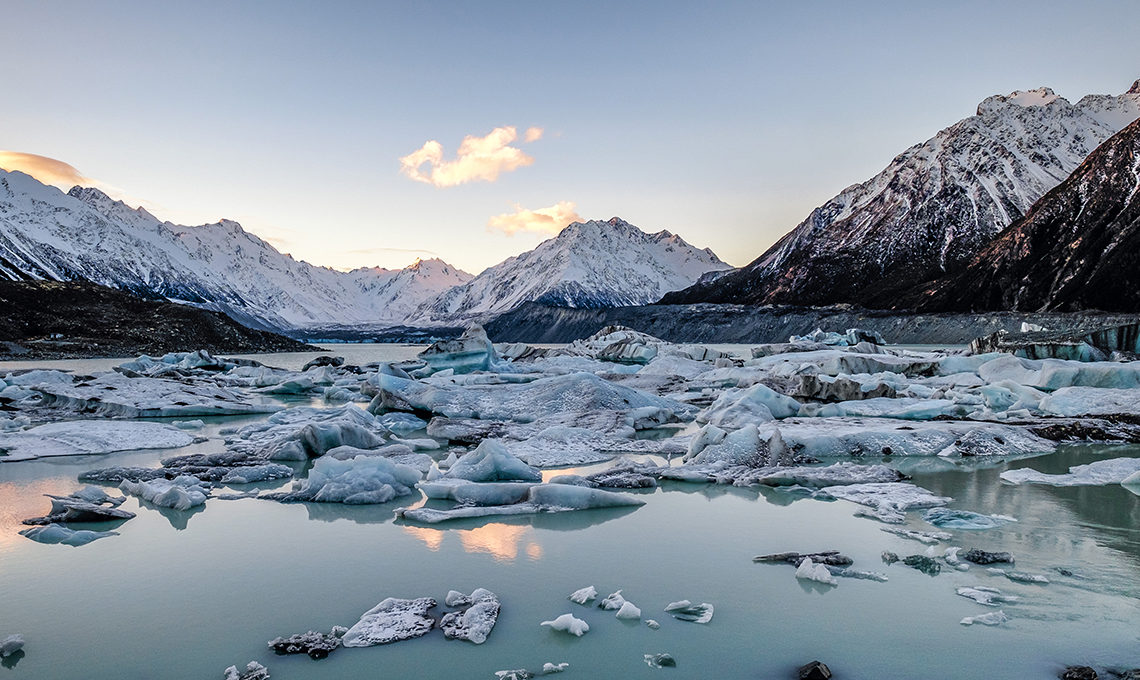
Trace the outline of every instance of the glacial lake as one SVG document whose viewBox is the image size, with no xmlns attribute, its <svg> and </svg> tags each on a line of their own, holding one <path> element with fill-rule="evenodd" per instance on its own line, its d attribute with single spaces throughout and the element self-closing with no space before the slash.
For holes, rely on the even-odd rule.
<svg viewBox="0 0 1140 680">
<path fill-rule="evenodd" d="M 130 496 L 122 507 L 139 515 L 115 528 L 121 534 L 80 547 L 40 544 L 19 536 L 20 520 L 46 512 L 44 493 L 71 493 L 84 470 L 111 465 L 154 465 L 173 451 L 134 452 L 0 464 L 0 637 L 17 632 L 26 636 L 26 656 L 0 668 L 0 679 L 220 679 L 225 666 L 264 663 L 274 680 L 362 678 L 494 678 L 494 671 L 568 662 L 564 678 L 791 678 L 797 665 L 819 658 L 840 678 L 1055 678 L 1065 665 L 1140 667 L 1140 496 L 1119 485 L 1065 488 L 1000 483 L 999 472 L 1023 466 L 1054 473 L 1098 459 L 1140 455 L 1137 446 L 1067 446 L 1048 456 L 1001 462 L 883 458 L 935 493 L 955 498 L 950 507 L 1014 517 L 1019 521 L 986 531 L 955 531 L 951 545 L 1013 552 L 1017 570 L 1049 576 L 1049 585 L 1016 584 L 979 566 L 931 577 L 901 564 L 883 565 L 880 553 L 923 554 L 926 545 L 882 532 L 883 523 L 854 516 L 856 505 L 801 498 L 785 491 L 672 482 L 642 493 L 644 507 L 420 526 L 392 519 L 394 508 L 423 503 L 417 497 L 374 507 L 212 499 L 194 512 L 162 511 Z M 503 602 L 499 621 L 485 645 L 445 640 L 440 633 L 377 648 L 340 649 L 327 659 L 275 655 L 264 643 L 276 636 L 355 623 L 362 613 L 387 597 L 433 597 L 442 602 L 449 589 L 469 592 L 478 586 L 493 590 Z M 887 583 L 842 578 L 836 588 L 796 580 L 792 566 L 752 563 L 762 553 L 837 549 L 854 558 L 854 568 L 886 573 Z M 566 595 L 590 584 L 603 596 L 618 589 L 661 628 L 616 619 L 612 613 L 571 603 Z M 955 587 L 992 586 L 1020 600 L 1000 607 L 1012 620 L 998 627 L 959 625 L 960 618 L 996 611 L 955 594 Z M 334 345 L 331 352 L 355 362 L 402 358 L 417 347 Z M 715 604 L 715 615 L 707 626 L 675 620 L 662 610 L 667 603 L 682 599 Z M 177 452 L 222 451 L 220 429 L 258 421 L 259 417 L 211 418 L 201 433 L 210 439 Z M 591 631 L 579 639 L 538 625 L 566 612 L 588 621 Z M 651 669 L 642 656 L 664 652 L 676 657 L 677 668 Z M 297 368 L 307 357 L 257 356 L 268 364 Z M 907 528 L 936 530 L 911 511 Z M 591 472 L 603 465 L 547 473 Z M 78 361 L 75 370 L 106 370 Z"/>
</svg>

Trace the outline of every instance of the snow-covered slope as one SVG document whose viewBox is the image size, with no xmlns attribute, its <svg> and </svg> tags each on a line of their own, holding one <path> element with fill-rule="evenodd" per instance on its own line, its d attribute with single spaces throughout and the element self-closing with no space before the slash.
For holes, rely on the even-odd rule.
<svg viewBox="0 0 1140 680">
<path fill-rule="evenodd" d="M 423 306 L 413 319 L 423 322 L 451 322 L 488 316 L 507 311 L 525 302 L 535 301 L 554 306 L 571 307 L 612 307 L 645 304 L 659 299 L 664 293 L 691 285 L 706 273 L 730 268 L 709 249 L 698 249 L 668 231 L 648 234 L 618 217 L 605 221 L 576 222 L 532 250 L 511 258 L 486 270 L 464 285 L 453 288 Z"/>
<path fill-rule="evenodd" d="M 866 291 L 881 288 L 884 283 L 916 284 L 962 268 L 995 236 L 1026 213 L 1037 200 L 1071 174 L 1097 146 L 1140 116 L 1140 84 L 1140 80 L 1120 96 L 1089 95 L 1074 105 L 1047 88 L 990 97 L 979 105 L 976 113 L 897 156 L 886 169 L 868 181 L 850 187 L 811 213 L 808 218 L 748 266 L 719 278 L 664 297 L 663 303 L 720 302 L 807 304 L 862 303 Z"/>
<path fill-rule="evenodd" d="M 252 325 L 285 330 L 325 324 L 378 325 L 403 323 L 409 311 L 449 287 L 467 282 L 471 276 L 437 260 L 423 261 L 403 270 L 369 269 L 341 272 L 296 260 L 228 220 L 192 228 L 160 221 L 144 209 L 133 209 L 96 189 L 75 187 L 67 195 L 25 174 L 0 170 L 0 276 L 11 279 L 85 280 L 154 297 L 161 297 L 221 311 Z"/>
</svg>

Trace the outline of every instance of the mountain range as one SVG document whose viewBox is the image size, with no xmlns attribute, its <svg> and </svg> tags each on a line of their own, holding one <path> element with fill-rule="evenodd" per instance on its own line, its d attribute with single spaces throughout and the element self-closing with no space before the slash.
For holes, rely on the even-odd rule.
<svg viewBox="0 0 1140 680">
<path fill-rule="evenodd" d="M 1027 213 L 1036 201 L 1067 178 L 1096 147 L 1140 116 L 1140 84 L 1138 80 L 1126 93 L 1116 96 L 1090 95 L 1073 104 L 1046 88 L 989 97 L 978 106 L 976 113 L 899 154 L 882 172 L 865 182 L 851 186 L 821 206 L 752 263 L 722 277 L 664 296 L 662 303 L 722 302 L 727 303 L 822 305 L 837 303 L 865 304 L 871 294 L 886 287 L 906 288 L 962 269 L 997 235 Z"/>
<path fill-rule="evenodd" d="M 650 235 L 620 219 L 574 223 L 549 240 L 474 277 L 438 259 L 421 260 L 404 269 L 363 268 L 344 272 L 296 260 L 229 220 L 200 226 L 182 226 L 163 221 L 141 208 L 133 208 L 95 188 L 75 187 L 66 194 L 25 174 L 0 170 L 0 278 L 15 280 L 85 280 L 151 298 L 181 302 L 225 313 L 250 326 L 275 330 L 292 330 L 330 326 L 436 325 L 485 319 L 523 302 L 537 300 L 574 307 L 646 304 L 667 292 L 689 286 L 706 273 L 730 268 L 710 251 L 697 249 L 666 230 Z"/>
</svg>

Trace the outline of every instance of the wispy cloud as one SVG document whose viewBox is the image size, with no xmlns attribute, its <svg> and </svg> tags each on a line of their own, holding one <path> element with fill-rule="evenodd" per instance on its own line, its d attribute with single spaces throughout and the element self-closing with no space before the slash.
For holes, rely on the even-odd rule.
<svg viewBox="0 0 1140 680">
<path fill-rule="evenodd" d="M 487 224 L 488 229 L 502 231 L 509 235 L 522 231 L 555 235 L 562 231 L 569 224 L 582 219 L 576 211 L 576 203 L 568 201 L 562 201 L 552 206 L 535 210 L 526 209 L 519 205 L 515 204 L 515 212 L 501 214 L 490 218 Z"/>
<path fill-rule="evenodd" d="M 399 253 L 426 254 L 435 257 L 439 256 L 438 252 L 424 249 L 398 248 L 393 247 L 373 247 L 367 248 L 348 250 L 347 252 L 353 254 L 371 254 L 392 252 Z"/>
<path fill-rule="evenodd" d="M 435 140 L 426 141 L 421 148 L 400 159 L 402 173 L 414 180 L 440 187 L 450 187 L 474 181 L 495 181 L 501 173 L 531 165 L 535 160 L 518 148 L 510 145 L 519 137 L 514 126 L 497 127 L 484 137 L 466 136 L 460 145 L 454 160 L 445 160 L 442 144 Z M 524 132 L 524 142 L 533 142 L 541 138 L 543 130 L 537 127 L 531 127 Z M 421 169 L 426 163 L 429 167 L 426 172 Z"/>
<path fill-rule="evenodd" d="M 80 173 L 76 168 L 65 162 L 39 155 L 20 152 L 0 150 L 0 169 L 11 171 L 18 171 L 28 174 L 43 183 L 56 186 L 66 191 L 75 185 L 94 186 L 101 183 Z"/>
</svg>

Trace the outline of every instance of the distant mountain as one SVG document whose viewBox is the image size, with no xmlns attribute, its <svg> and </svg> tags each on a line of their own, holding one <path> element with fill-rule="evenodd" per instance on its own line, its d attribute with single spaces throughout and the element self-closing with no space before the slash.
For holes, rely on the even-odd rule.
<svg viewBox="0 0 1140 680">
<path fill-rule="evenodd" d="M 836 303 L 864 303 L 867 295 L 888 285 L 903 286 L 929 280 L 965 267 L 994 237 L 1024 215 L 1036 201 L 1071 174 L 1093 149 L 1140 116 L 1140 84 L 1138 80 L 1127 93 L 1117 96 L 1089 95 L 1074 105 L 1047 88 L 990 97 L 979 105 L 976 113 L 897 156 L 885 170 L 864 183 L 852 186 L 812 212 L 807 219 L 749 265 L 726 275 L 665 296 L 662 303 L 722 302 L 821 305 Z"/>
<path fill-rule="evenodd" d="M 1102 310 L 1120 312 L 1140 312 L 1140 121 L 1135 121 L 1095 150 L 1071 176 L 1037 202 L 1027 215 L 989 244 L 962 272 L 939 279 L 912 292 L 888 291 L 878 297 L 880 302 L 927 311 L 972 311 L 995 310 L 1050 311 Z"/>
<path fill-rule="evenodd" d="M 579 308 L 617 307 L 644 304 L 657 300 L 665 293 L 691 285 L 707 273 L 731 268 L 708 249 L 698 249 L 667 230 L 649 234 L 619 218 L 573 223 L 556 236 L 523 253 L 486 270 L 468 282 L 449 290 L 422 306 L 413 317 L 413 321 L 436 323 L 483 318 L 507 311 L 525 302 L 538 302 L 549 306 Z"/>
<path fill-rule="evenodd" d="M 144 209 L 134 209 L 94 188 L 74 187 L 67 195 L 25 174 L 0 170 L 0 278 L 15 280 L 86 280 L 148 297 L 188 303 L 223 312 L 251 326 L 274 329 L 292 329 L 329 324 L 382 326 L 402 323 L 409 312 L 451 286 L 467 282 L 471 276 L 438 260 L 421 261 L 404 270 L 366 269 L 342 272 L 293 259 L 229 220 L 191 228 L 160 221 Z"/>
</svg>

